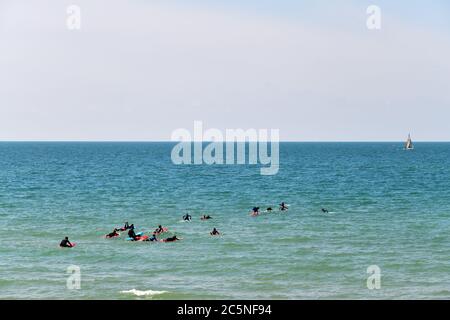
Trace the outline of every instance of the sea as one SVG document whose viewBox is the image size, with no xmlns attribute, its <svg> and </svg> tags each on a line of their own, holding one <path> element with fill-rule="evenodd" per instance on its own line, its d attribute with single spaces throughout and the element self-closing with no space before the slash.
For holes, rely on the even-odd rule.
<svg viewBox="0 0 450 320">
<path fill-rule="evenodd" d="M 280 169 L 276 175 L 260 175 L 260 165 L 175 165 L 170 158 L 175 143 L 166 142 L 0 142 L 0 299 L 252 299 L 450 299 L 450 143 L 415 143 L 415 150 L 405 151 L 401 142 L 358 143 L 280 143 Z M 175 235 L 183 240 L 172 243 L 128 241 L 126 232 L 114 239 L 106 239 L 104 235 L 127 222 L 148 235 L 160 225 L 170 230 L 159 239 Z M 77 245 L 73 248 L 60 248 L 59 243 L 66 236 Z M 249 213 L 253 207 L 260 207 L 260 216 L 252 217 Z M 188 212 L 192 217 L 192 222 L 184 222 L 181 217 Z M 209 232 L 216 227 L 222 235 L 213 237 Z M 280 202 L 285 202 L 290 209 L 279 211 Z M 204 221 L 199 218 L 205 213 L 212 219 Z"/>
</svg>

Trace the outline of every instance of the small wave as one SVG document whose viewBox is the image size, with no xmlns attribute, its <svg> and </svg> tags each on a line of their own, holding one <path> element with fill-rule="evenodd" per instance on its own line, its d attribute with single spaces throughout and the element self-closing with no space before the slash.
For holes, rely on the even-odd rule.
<svg viewBox="0 0 450 320">
<path fill-rule="evenodd" d="M 120 293 L 131 294 L 133 294 L 137 296 L 153 296 L 163 294 L 168 292 L 166 291 L 160 291 L 146 290 L 144 291 L 133 289 L 130 290 L 120 291 Z"/>
</svg>

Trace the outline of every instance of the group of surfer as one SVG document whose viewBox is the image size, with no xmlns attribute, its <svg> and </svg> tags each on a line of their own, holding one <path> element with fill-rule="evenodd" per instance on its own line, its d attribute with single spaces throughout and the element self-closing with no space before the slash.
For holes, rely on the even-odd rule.
<svg viewBox="0 0 450 320">
<path fill-rule="evenodd" d="M 153 232 L 151 237 L 145 236 L 141 233 L 136 234 L 134 224 L 130 224 L 127 222 L 125 222 L 124 226 L 119 228 L 114 228 L 113 231 L 105 236 L 107 238 L 112 238 L 120 236 L 119 232 L 128 231 L 129 240 L 134 241 L 148 241 L 173 242 L 178 241 L 183 239 L 179 238 L 175 235 L 159 240 L 157 239 L 157 235 L 160 235 L 166 232 L 168 232 L 168 228 L 162 227 L 160 224 L 157 229 Z M 60 242 L 60 247 L 72 247 L 76 245 L 69 241 L 68 237 L 66 237 Z M 279 211 L 288 211 L 288 205 L 284 202 L 279 203 Z M 260 214 L 260 207 L 253 207 L 251 215 L 256 216 Z M 188 213 L 182 217 L 183 221 L 192 221 L 192 216 Z M 216 236 L 221 234 L 216 228 L 213 228 L 209 235 Z M 209 215 L 205 215 L 205 214 L 200 217 L 201 220 L 208 220 L 213 218 Z M 322 208 L 322 213 L 329 213 L 328 209 Z M 270 212 L 274 210 L 270 207 L 266 208 L 266 212 Z"/>
<path fill-rule="evenodd" d="M 251 214 L 252 216 L 256 216 L 260 214 L 260 207 L 254 207 L 252 210 Z M 288 209 L 287 203 L 286 205 L 285 202 L 281 202 L 283 203 L 279 204 L 279 210 L 282 211 L 287 211 Z M 271 212 L 273 211 L 272 207 L 268 207 L 266 210 L 266 212 Z"/>
<path fill-rule="evenodd" d="M 120 229 L 115 228 L 115 230 L 111 233 L 106 236 L 107 238 L 116 237 L 120 235 L 117 231 L 120 230 L 124 231 L 128 229 L 128 234 L 129 240 L 134 241 L 147 241 L 154 242 L 152 241 L 172 242 L 180 240 L 182 240 L 175 235 L 161 240 L 158 240 L 156 236 L 166 232 L 168 231 L 168 228 L 162 227 L 162 225 L 159 225 L 157 229 L 153 232 L 151 237 L 143 236 L 143 234 L 142 233 L 136 234 L 134 224 L 130 225 L 129 226 L 127 221 L 124 227 Z"/>
<path fill-rule="evenodd" d="M 192 217 L 191 215 L 187 213 L 187 214 L 182 217 L 183 219 L 183 221 L 192 221 Z M 209 215 L 203 215 L 199 218 L 202 220 L 208 220 L 213 218 Z"/>
<path fill-rule="evenodd" d="M 121 232 L 127 231 L 128 236 L 128 240 L 135 241 L 147 241 L 154 242 L 152 241 L 169 242 L 173 242 L 178 241 L 183 239 L 179 238 L 175 235 L 159 240 L 156 236 L 168 232 L 168 228 L 159 225 L 157 229 L 154 230 L 151 237 L 145 236 L 141 233 L 136 233 L 134 224 L 130 224 L 126 221 L 123 227 L 115 227 L 111 233 L 104 236 L 107 238 L 112 238 L 119 237 Z M 69 241 L 68 237 L 66 237 L 60 242 L 60 247 L 72 247 L 75 245 Z M 188 213 L 182 217 L 184 221 L 192 221 L 192 216 Z M 220 235 L 220 232 L 215 228 L 209 234 L 215 236 Z M 205 220 L 212 219 L 211 215 L 202 215 L 200 219 Z"/>
</svg>

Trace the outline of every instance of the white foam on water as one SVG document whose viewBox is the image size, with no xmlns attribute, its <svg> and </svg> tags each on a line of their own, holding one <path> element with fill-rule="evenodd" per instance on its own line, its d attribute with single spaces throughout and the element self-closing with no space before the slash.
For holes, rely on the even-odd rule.
<svg viewBox="0 0 450 320">
<path fill-rule="evenodd" d="M 161 294 L 167 293 L 167 291 L 161 291 L 147 290 L 143 291 L 135 289 L 131 289 L 131 290 L 120 291 L 120 293 L 131 294 L 133 294 L 137 296 L 153 296 Z"/>
</svg>

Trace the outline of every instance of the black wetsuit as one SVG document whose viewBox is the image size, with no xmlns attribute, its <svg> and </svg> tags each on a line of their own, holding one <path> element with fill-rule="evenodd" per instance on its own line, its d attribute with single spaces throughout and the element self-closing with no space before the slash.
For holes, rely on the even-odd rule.
<svg viewBox="0 0 450 320">
<path fill-rule="evenodd" d="M 134 229 L 130 229 L 128 232 L 128 236 L 134 240 L 136 240 L 136 236 L 137 237 L 134 231 Z"/>
<path fill-rule="evenodd" d="M 60 246 L 61 247 L 72 247 L 72 245 L 69 240 L 65 239 L 61 241 Z"/>
<path fill-rule="evenodd" d="M 114 231 L 108 234 L 107 237 L 111 238 L 112 237 L 118 236 L 119 234 L 118 235 L 117 230 L 114 230 Z"/>
<path fill-rule="evenodd" d="M 166 237 L 165 242 L 173 242 L 179 240 L 176 236 L 174 236 L 172 237 L 167 238 Z"/>
</svg>

